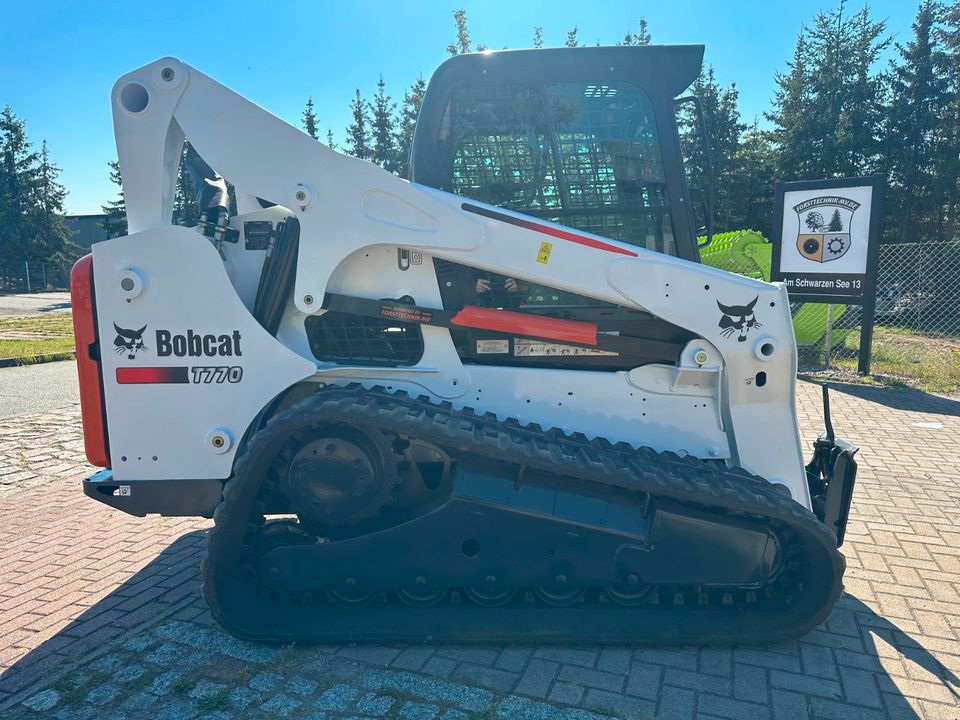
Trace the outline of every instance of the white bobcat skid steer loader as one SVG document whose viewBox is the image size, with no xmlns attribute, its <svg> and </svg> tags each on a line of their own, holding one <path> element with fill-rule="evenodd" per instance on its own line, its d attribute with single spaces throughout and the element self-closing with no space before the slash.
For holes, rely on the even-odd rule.
<svg viewBox="0 0 960 720">
<path fill-rule="evenodd" d="M 805 465 L 794 408 L 796 356 L 786 289 L 698 265 L 673 103 L 700 70 L 701 47 L 619 47 L 503 52 L 453 58 L 431 80 L 414 142 L 410 182 L 328 148 L 180 61 L 165 58 L 120 78 L 111 96 L 130 235 L 98 243 L 75 267 L 71 281 L 87 456 L 103 470 L 83 482 L 86 494 L 127 513 L 214 516 L 203 566 L 205 596 L 217 620 L 239 636 L 276 641 L 365 642 L 768 642 L 801 634 L 823 620 L 841 593 L 843 559 L 839 552 L 856 470 L 854 448 L 826 433 Z M 204 223 L 212 238 L 170 223 L 183 139 L 238 190 L 239 215 Z"/>
</svg>

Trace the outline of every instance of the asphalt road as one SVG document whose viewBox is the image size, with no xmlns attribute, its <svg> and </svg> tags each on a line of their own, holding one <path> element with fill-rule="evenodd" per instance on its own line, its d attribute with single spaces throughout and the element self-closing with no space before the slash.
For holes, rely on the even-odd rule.
<svg viewBox="0 0 960 720">
<path fill-rule="evenodd" d="M 69 292 L 63 291 L 25 294 L 0 295 L 0 316 L 23 315 L 37 313 L 61 312 L 70 310 L 70 297 Z"/>
<path fill-rule="evenodd" d="M 30 413 L 49 411 L 79 402 L 78 385 L 75 361 L 67 361 L 15 367 L 0 368 L 0 418 L 10 417 Z"/>
</svg>

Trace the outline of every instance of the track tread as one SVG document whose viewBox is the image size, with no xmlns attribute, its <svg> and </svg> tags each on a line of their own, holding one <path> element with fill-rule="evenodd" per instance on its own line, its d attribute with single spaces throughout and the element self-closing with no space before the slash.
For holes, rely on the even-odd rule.
<svg viewBox="0 0 960 720">
<path fill-rule="evenodd" d="M 564 476 L 644 492 L 685 504 L 756 517 L 782 524 L 804 537 L 811 551 L 830 554 L 824 562 L 831 566 L 833 578 L 820 606 L 790 627 L 784 627 L 774 638 L 769 634 L 752 640 L 766 642 L 794 637 L 822 622 L 842 592 L 843 558 L 836 549 L 836 536 L 809 511 L 787 497 L 762 478 L 722 463 L 618 443 L 577 433 L 568 435 L 558 428 L 541 429 L 536 423 L 524 425 L 515 419 L 500 421 L 491 413 L 479 414 L 469 407 L 455 408 L 450 402 L 434 403 L 424 396 L 413 397 L 404 392 L 350 385 L 325 387 L 268 420 L 239 450 L 232 476 L 226 484 L 202 558 L 203 595 L 217 621 L 241 636 L 257 638 L 256 631 L 240 627 L 223 609 L 217 592 L 222 563 L 227 563 L 240 526 L 246 528 L 259 481 L 252 469 L 277 439 L 294 428 L 322 420 L 367 425 L 415 436 L 456 452 L 473 453 L 554 473 L 562 466 Z M 261 638 L 284 641 L 311 637 Z"/>
</svg>

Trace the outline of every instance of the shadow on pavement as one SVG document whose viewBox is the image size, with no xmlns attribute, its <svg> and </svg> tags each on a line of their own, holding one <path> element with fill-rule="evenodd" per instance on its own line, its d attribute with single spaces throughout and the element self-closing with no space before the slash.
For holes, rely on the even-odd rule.
<svg viewBox="0 0 960 720">
<path fill-rule="evenodd" d="M 923 642 L 877 614 L 859 599 L 846 595 L 825 625 L 805 638 L 774 649 L 781 660 L 784 652 L 796 659 L 789 662 L 805 669 L 811 693 L 804 698 L 808 711 L 818 716 L 827 711 L 832 718 L 839 709 L 859 718 L 872 705 L 874 713 L 882 713 L 880 690 L 888 717 L 920 717 L 903 695 L 916 680 L 890 675 L 884 668 L 884 659 L 890 659 L 886 666 L 900 664 L 893 648 L 917 667 L 910 670 L 910 677 L 924 676 L 928 683 L 940 682 L 946 690 L 941 693 L 945 702 L 960 703 L 960 679 L 925 648 Z M 145 567 L 88 610 L 22 658 L 0 676 L 0 716 L 17 711 L 17 717 L 33 718 L 46 716 L 19 704 L 9 708 L 10 697 L 94 650 L 110 644 L 131 629 L 162 616 L 186 599 L 199 597 L 199 559 L 206 531 L 199 530 L 181 536 Z M 826 652 L 829 647 L 839 648 L 834 652 L 844 669 L 839 680 L 844 684 L 844 699 L 826 700 L 817 696 L 824 667 L 809 667 L 814 661 L 801 652 L 801 645 L 814 646 Z M 211 634 L 209 614 L 197 609 L 197 603 L 176 614 L 180 626 L 196 628 L 186 633 Z M 93 710 L 87 686 L 75 693 L 62 694 L 62 682 L 58 711 L 68 704 Z M 141 646 L 132 638 L 123 650 L 118 643 L 109 650 L 135 655 L 151 641 L 144 632 L 132 636 L 144 638 Z M 737 649 L 734 657 L 751 665 L 764 665 L 765 653 L 755 653 L 751 660 L 735 655 L 744 651 Z M 68 678 L 96 672 L 96 660 L 71 673 Z M 95 709 L 98 713 L 107 712 L 109 705 L 122 703 L 126 695 L 120 694 Z M 177 662 L 172 659 L 152 669 L 155 673 L 177 668 Z M 267 648 L 245 644 L 255 652 L 266 652 Z M 102 672 L 99 684 L 114 680 Z M 827 703 L 833 711 L 820 710 L 819 704 Z"/>
<path fill-rule="evenodd" d="M 936 679 L 945 689 L 944 697 L 951 697 L 954 704 L 960 704 L 960 678 L 927 650 L 918 639 L 900 628 L 892 621 L 879 615 L 871 608 L 855 597 L 845 594 L 837 607 L 840 612 L 845 610 L 854 612 L 865 652 L 876 661 L 875 675 L 878 686 L 888 699 L 887 705 L 888 715 L 892 717 L 921 718 L 904 697 L 900 687 L 910 685 L 915 681 L 904 677 L 896 677 L 882 670 L 876 671 L 880 666 L 880 657 L 891 657 L 889 646 L 893 646 L 905 660 L 911 662 L 930 675 L 923 679 L 928 683 Z M 915 678 L 924 674 L 915 669 L 909 674 Z M 828 618 L 827 625 L 832 623 Z M 895 701 L 897 707 L 892 706 Z"/>
<path fill-rule="evenodd" d="M 35 309 L 35 311 L 41 313 L 46 313 L 66 310 L 71 308 L 71 301 L 64 301 L 66 302 L 54 303 Z"/>
<path fill-rule="evenodd" d="M 953 416 L 960 416 L 960 400 L 931 394 L 909 388 L 889 387 L 829 382 L 831 391 L 848 395 L 894 409 L 926 413 L 932 413 Z"/>
<path fill-rule="evenodd" d="M 199 559 L 207 531 L 198 530 L 182 535 L 146 566 L 40 645 L 26 654 L 0 675 L 0 710 L 11 694 L 18 692 L 92 651 L 101 647 L 136 626 L 150 621 L 167 612 L 186 597 L 199 595 Z M 108 567 L 111 560 L 108 551 L 104 553 L 103 566 Z M 42 606 L 34 612 L 43 613 Z M 0 717 L 6 717 L 1 710 Z"/>
</svg>

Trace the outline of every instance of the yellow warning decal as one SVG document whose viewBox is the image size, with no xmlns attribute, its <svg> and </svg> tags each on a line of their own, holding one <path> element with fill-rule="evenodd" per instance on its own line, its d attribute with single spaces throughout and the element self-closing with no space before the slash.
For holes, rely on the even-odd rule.
<svg viewBox="0 0 960 720">
<path fill-rule="evenodd" d="M 537 262 L 541 264 L 548 264 L 553 245 L 549 242 L 543 241 L 541 243 L 537 258 Z"/>
</svg>

